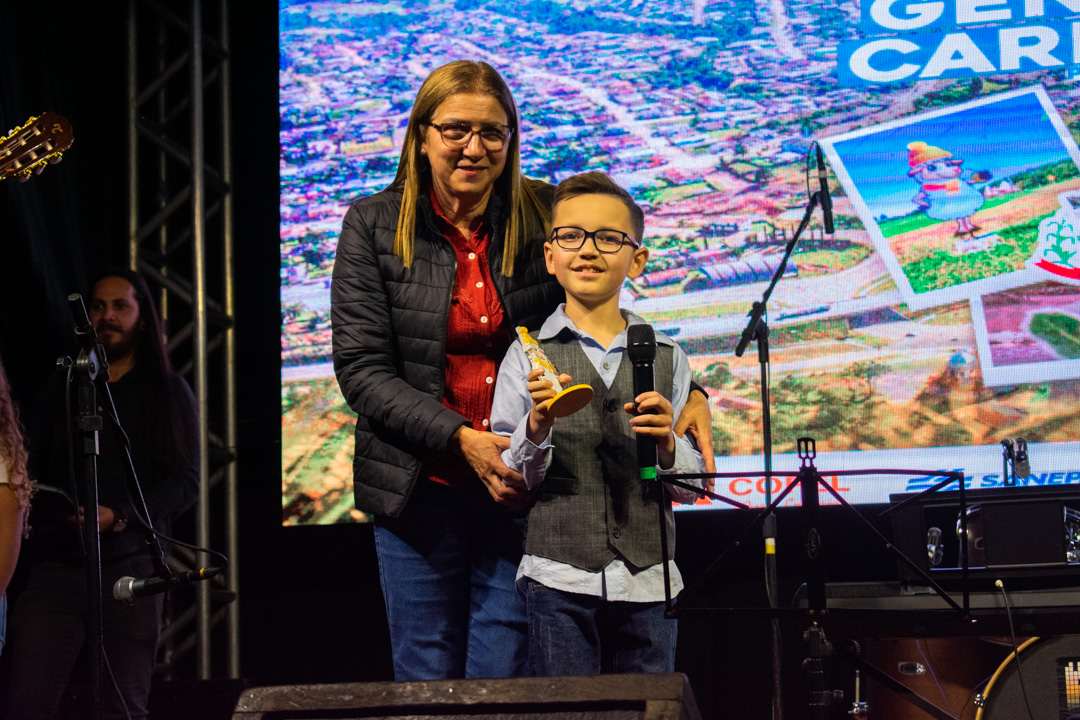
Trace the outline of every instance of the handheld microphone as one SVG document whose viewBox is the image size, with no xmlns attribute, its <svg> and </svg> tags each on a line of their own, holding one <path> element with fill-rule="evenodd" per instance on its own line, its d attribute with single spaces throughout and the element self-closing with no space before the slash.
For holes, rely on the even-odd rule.
<svg viewBox="0 0 1080 720">
<path fill-rule="evenodd" d="M 211 578 L 221 573 L 224 568 L 218 567 L 210 567 L 196 570 L 174 573 L 164 577 L 154 576 L 140 580 L 130 576 L 121 577 L 113 586 L 113 597 L 127 605 L 132 605 L 138 600 L 144 597 L 191 585 L 199 581 Z"/>
<path fill-rule="evenodd" d="M 1018 438 L 1014 441 L 1015 453 L 1013 461 L 1014 468 L 1017 478 L 1025 479 L 1030 477 L 1031 472 L 1027 450 L 1027 443 L 1025 438 Z"/>
<path fill-rule="evenodd" d="M 820 189 L 819 198 L 823 214 L 823 221 L 825 233 L 832 235 L 835 232 L 831 198 L 821 146 L 815 143 L 817 168 Z"/>
<path fill-rule="evenodd" d="M 633 368 L 633 391 L 635 396 L 654 390 L 654 362 L 656 354 L 655 334 L 652 327 L 647 324 L 630 325 L 627 331 L 627 352 Z M 638 460 L 641 479 L 654 479 L 656 475 L 657 454 L 655 441 L 649 437 L 639 435 L 636 439 Z"/>
</svg>

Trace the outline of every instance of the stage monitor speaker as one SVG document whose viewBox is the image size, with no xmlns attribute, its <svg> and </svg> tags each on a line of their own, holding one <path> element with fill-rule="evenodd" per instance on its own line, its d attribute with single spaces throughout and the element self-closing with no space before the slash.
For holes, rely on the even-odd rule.
<svg viewBox="0 0 1080 720">
<path fill-rule="evenodd" d="M 530 720 L 701 720 L 686 677 L 680 673 L 667 674 L 607 675 L 587 677 L 452 680 L 399 683 L 388 682 L 262 687 L 244 691 L 236 706 L 232 720 L 274 720 L 380 718 L 387 720 L 453 719 Z"/>
</svg>

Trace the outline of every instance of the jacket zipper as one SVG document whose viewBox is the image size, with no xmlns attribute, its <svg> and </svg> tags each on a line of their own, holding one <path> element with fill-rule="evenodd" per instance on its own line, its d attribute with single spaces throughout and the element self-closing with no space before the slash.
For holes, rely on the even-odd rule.
<svg viewBox="0 0 1080 720">
<path fill-rule="evenodd" d="M 457 256 L 456 251 L 451 247 L 451 253 L 453 258 L 451 280 L 447 293 L 447 301 L 445 304 L 446 312 L 444 318 L 443 329 L 443 333 L 440 344 L 443 350 L 440 354 L 439 363 L 439 390 L 437 399 L 440 403 L 444 400 L 445 386 L 445 370 L 446 346 L 448 341 L 449 325 L 449 316 L 451 309 L 454 285 L 456 284 Z M 440 233 L 440 239 L 445 240 Z"/>
</svg>

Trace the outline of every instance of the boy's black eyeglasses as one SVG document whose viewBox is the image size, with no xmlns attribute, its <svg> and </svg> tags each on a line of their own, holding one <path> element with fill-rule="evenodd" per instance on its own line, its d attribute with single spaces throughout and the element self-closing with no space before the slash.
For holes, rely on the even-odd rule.
<svg viewBox="0 0 1080 720">
<path fill-rule="evenodd" d="M 446 123 L 442 124 L 426 123 L 438 131 L 446 147 L 453 149 L 459 149 L 467 146 L 474 134 L 479 136 L 483 147 L 490 151 L 500 151 L 506 146 L 514 130 L 508 126 L 497 124 L 474 127 L 464 123 Z"/>
<path fill-rule="evenodd" d="M 595 231 L 587 231 L 580 227 L 564 226 L 552 229 L 551 239 L 555 241 L 561 249 L 572 251 L 581 249 L 591 236 L 598 251 L 605 254 L 611 254 L 618 253 L 625 243 L 634 248 L 640 247 L 640 242 L 625 233 L 617 230 L 603 229 Z"/>
</svg>

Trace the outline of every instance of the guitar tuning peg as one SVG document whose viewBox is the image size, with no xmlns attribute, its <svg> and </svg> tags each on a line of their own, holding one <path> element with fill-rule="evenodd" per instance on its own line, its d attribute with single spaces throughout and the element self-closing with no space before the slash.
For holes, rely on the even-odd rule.
<svg viewBox="0 0 1080 720">
<path fill-rule="evenodd" d="M 34 172 L 39 175 L 43 172 L 45 166 L 41 165 L 36 168 Z"/>
<path fill-rule="evenodd" d="M 49 158 L 48 161 L 49 164 L 55 164 L 59 163 L 62 159 L 62 155 L 56 155 L 54 156 Z"/>
<path fill-rule="evenodd" d="M 18 179 L 20 183 L 24 183 L 28 181 L 30 178 L 29 174 L 25 173 L 18 175 Z"/>
</svg>

